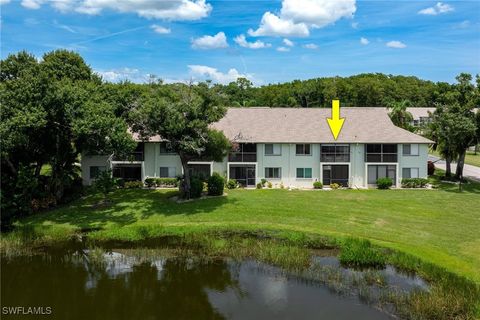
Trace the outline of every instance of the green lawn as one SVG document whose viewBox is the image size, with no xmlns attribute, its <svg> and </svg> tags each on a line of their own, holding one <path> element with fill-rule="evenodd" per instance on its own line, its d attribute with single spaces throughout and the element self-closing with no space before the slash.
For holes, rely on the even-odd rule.
<svg viewBox="0 0 480 320">
<path fill-rule="evenodd" d="M 473 151 L 467 151 L 467 153 L 465 159 L 465 163 L 471 165 L 475 166 L 480 167 L 480 153 L 479 151 L 476 155 Z M 436 151 L 430 150 L 429 153 L 438 157 L 440 157 L 439 153 Z"/>
<path fill-rule="evenodd" d="M 30 217 L 20 223 L 51 234 L 87 228 L 103 228 L 97 233 L 106 238 L 128 238 L 137 232 L 162 234 L 173 230 L 214 229 L 298 231 L 335 237 L 352 236 L 366 238 L 377 244 L 407 252 L 480 283 L 480 184 L 470 183 L 461 194 L 455 185 L 443 184 L 439 190 L 341 190 L 329 191 L 319 190 L 305 191 L 271 190 L 228 190 L 228 196 L 178 204 L 168 200 L 176 191 L 156 190 L 117 190 L 111 197 L 113 204 L 105 209 L 91 206 L 99 200 L 99 196 L 91 195 L 62 208 Z"/>
</svg>

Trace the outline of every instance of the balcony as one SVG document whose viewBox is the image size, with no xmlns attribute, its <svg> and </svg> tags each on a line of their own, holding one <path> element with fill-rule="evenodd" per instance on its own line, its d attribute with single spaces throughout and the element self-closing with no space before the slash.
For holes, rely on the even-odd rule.
<svg viewBox="0 0 480 320">
<path fill-rule="evenodd" d="M 366 156 L 366 162 L 376 162 L 380 163 L 387 162 L 393 162 L 391 163 L 397 162 L 398 157 L 397 153 L 367 153 Z"/>
<path fill-rule="evenodd" d="M 256 162 L 257 160 L 256 152 L 230 152 L 228 156 L 228 161 L 231 162 Z"/>
<path fill-rule="evenodd" d="M 350 153 L 346 154 L 328 153 L 322 153 L 321 156 L 321 162 L 331 163 L 334 162 L 350 162 Z"/>
<path fill-rule="evenodd" d="M 127 162 L 140 161 L 144 161 L 144 153 L 142 152 L 133 152 L 125 156 L 116 156 L 116 154 L 113 158 L 113 161 L 123 161 Z"/>
</svg>

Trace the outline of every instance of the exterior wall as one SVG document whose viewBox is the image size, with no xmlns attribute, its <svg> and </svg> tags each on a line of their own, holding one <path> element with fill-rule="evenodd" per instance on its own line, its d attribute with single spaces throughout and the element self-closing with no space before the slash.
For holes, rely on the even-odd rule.
<svg viewBox="0 0 480 320">
<path fill-rule="evenodd" d="M 291 186 L 311 188 L 314 181 L 319 181 L 320 177 L 320 144 L 311 144 L 311 155 L 296 155 L 296 144 L 281 144 L 281 155 L 265 155 L 265 144 L 257 144 L 257 183 L 263 178 L 265 178 L 265 168 L 274 167 L 281 167 L 281 178 L 277 179 L 267 178 L 273 185 L 283 183 L 285 187 Z M 296 168 L 312 168 L 312 178 L 296 178 Z"/>
<path fill-rule="evenodd" d="M 409 156 L 403 155 L 403 144 L 399 144 L 398 149 L 399 159 L 398 157 L 399 165 L 399 182 L 401 182 L 403 168 L 419 168 L 419 178 L 427 178 L 428 174 L 428 164 L 427 166 L 428 158 L 428 144 L 419 144 L 419 156 Z"/>
<path fill-rule="evenodd" d="M 365 144 L 350 144 L 350 183 L 349 185 L 353 188 L 364 188 L 366 185 L 365 159 Z"/>
<path fill-rule="evenodd" d="M 160 154 L 160 143 L 145 143 L 145 177 L 160 177 L 160 167 L 175 167 L 176 175 L 181 175 L 183 172 L 181 162 L 179 156 L 174 154 Z"/>
<path fill-rule="evenodd" d="M 314 181 L 322 181 L 322 165 L 327 163 L 320 163 L 320 144 L 311 144 L 311 155 L 296 155 L 296 144 L 281 144 L 281 154 L 277 156 L 271 156 L 265 155 L 265 144 L 259 143 L 257 147 L 256 183 L 265 177 L 265 167 L 281 167 L 281 179 L 266 179 L 274 184 L 281 185 L 305 188 L 312 188 Z M 144 158 L 142 165 L 142 180 L 148 177 L 160 177 L 160 167 L 175 167 L 176 175 L 181 175 L 183 171 L 180 159 L 176 154 L 160 154 L 160 143 L 145 143 Z M 350 144 L 349 184 L 353 188 L 367 188 L 367 175 L 366 168 L 369 163 L 365 163 L 364 158 L 365 144 Z M 403 156 L 403 145 L 399 143 L 398 148 L 397 179 L 397 187 L 402 180 L 402 168 L 419 168 L 419 177 L 427 177 L 428 144 L 419 144 L 419 156 Z M 104 166 L 109 167 L 108 156 L 84 156 L 81 161 L 83 183 L 89 186 L 92 182 L 89 177 L 90 166 Z M 212 166 L 214 171 L 227 178 L 228 163 L 226 158 L 221 162 L 214 162 Z M 296 168 L 312 168 L 312 178 L 296 179 Z"/>
<path fill-rule="evenodd" d="M 83 185 L 90 185 L 94 182 L 90 178 L 90 167 L 93 166 L 104 166 L 110 169 L 110 165 L 108 161 L 108 156 L 102 156 L 98 155 L 90 156 L 82 154 L 81 161 L 81 172 L 83 183 Z"/>
</svg>

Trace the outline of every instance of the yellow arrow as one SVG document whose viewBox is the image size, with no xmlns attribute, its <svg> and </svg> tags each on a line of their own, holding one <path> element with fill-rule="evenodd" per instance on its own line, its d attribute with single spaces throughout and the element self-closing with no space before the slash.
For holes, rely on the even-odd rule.
<svg viewBox="0 0 480 320">
<path fill-rule="evenodd" d="M 339 100 L 332 100 L 332 114 L 331 118 L 327 118 L 327 121 L 333 136 L 336 141 L 337 139 L 343 126 L 345 119 L 346 118 L 340 118 L 340 104 Z"/>
</svg>

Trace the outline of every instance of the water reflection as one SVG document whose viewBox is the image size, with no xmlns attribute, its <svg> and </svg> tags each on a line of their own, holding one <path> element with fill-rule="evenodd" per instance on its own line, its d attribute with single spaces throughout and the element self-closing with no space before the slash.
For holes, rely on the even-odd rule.
<svg viewBox="0 0 480 320">
<path fill-rule="evenodd" d="M 87 253 L 66 256 L 52 254 L 43 256 L 23 257 L 2 260 L 1 286 L 2 306 L 52 306 L 53 312 L 51 319 L 243 319 L 390 319 L 387 315 L 364 304 L 354 297 L 341 297 L 334 294 L 326 287 L 289 275 L 277 268 L 252 261 L 235 262 L 227 260 L 204 260 L 197 258 L 155 258 L 144 260 L 114 252 L 104 255 L 101 261 L 93 261 Z"/>
</svg>

